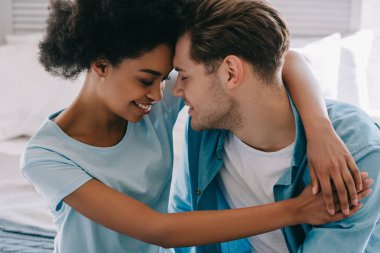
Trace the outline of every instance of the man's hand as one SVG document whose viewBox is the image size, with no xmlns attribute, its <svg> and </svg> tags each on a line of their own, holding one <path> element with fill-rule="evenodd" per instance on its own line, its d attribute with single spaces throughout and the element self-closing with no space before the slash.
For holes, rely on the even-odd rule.
<svg viewBox="0 0 380 253">
<path fill-rule="evenodd" d="M 345 215 L 349 215 L 349 204 L 357 205 L 358 201 L 357 192 L 363 190 L 361 174 L 357 166 L 350 153 L 343 142 L 331 126 L 329 127 L 323 131 L 315 132 L 316 136 L 308 138 L 307 151 L 308 149 L 308 158 L 312 187 L 312 191 L 315 196 L 321 189 L 322 191 L 328 212 L 332 215 L 337 211 L 334 207 L 333 193 L 333 189 L 335 186 L 338 196 L 341 210 Z"/>
</svg>

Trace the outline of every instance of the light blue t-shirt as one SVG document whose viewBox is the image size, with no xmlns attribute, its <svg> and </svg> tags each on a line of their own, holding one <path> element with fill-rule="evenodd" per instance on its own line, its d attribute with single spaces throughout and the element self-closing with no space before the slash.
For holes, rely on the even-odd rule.
<svg viewBox="0 0 380 253">
<path fill-rule="evenodd" d="M 79 142 L 65 134 L 52 120 L 59 112 L 50 116 L 29 143 L 21 159 L 21 167 L 24 175 L 45 198 L 53 215 L 58 231 L 55 240 L 55 252 L 64 253 L 81 253 L 85 252 L 98 253 L 119 253 L 123 252 L 144 253 L 159 252 L 159 247 L 142 242 L 113 231 L 87 219 L 72 208 L 63 202 L 63 198 L 77 189 L 91 179 L 95 178 L 112 188 L 142 202 L 160 212 L 167 212 L 168 200 L 173 161 L 172 129 L 182 105 L 180 98 L 173 98 L 171 85 L 167 85 L 163 100 L 153 106 L 151 113 L 147 115 L 138 123 L 129 123 L 125 136 L 118 144 L 112 147 L 95 147 Z"/>
</svg>

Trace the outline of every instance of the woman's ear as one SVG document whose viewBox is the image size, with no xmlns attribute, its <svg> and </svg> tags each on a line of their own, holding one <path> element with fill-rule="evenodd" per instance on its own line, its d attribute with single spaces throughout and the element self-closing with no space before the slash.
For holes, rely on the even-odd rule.
<svg viewBox="0 0 380 253">
<path fill-rule="evenodd" d="M 103 78 L 108 74 L 110 63 L 108 61 L 99 59 L 97 60 L 95 60 L 91 65 L 92 70 L 96 73 L 96 75 L 102 78 Z"/>
<path fill-rule="evenodd" d="M 242 81 L 244 72 L 242 60 L 238 57 L 234 55 L 229 55 L 224 59 L 223 64 L 227 79 L 227 88 L 231 89 L 237 87 L 241 82 Z"/>
</svg>

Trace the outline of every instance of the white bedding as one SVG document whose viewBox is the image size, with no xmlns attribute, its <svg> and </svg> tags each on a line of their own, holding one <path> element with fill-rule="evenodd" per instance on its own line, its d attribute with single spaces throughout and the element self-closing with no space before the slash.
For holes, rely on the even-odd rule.
<svg viewBox="0 0 380 253">
<path fill-rule="evenodd" d="M 24 137 L 12 140 L 4 141 L 0 141 L 0 219 L 7 220 L 22 225 L 36 227 L 48 230 L 56 230 L 52 220 L 52 218 L 42 197 L 36 192 L 34 188 L 22 175 L 19 166 L 19 161 L 21 153 L 28 139 L 29 138 Z"/>
<path fill-rule="evenodd" d="M 27 142 L 29 139 L 29 137 L 23 136 L 21 137 L 19 137 L 11 139 L 4 140 L 0 140 L 0 154 L 17 155 L 21 155 L 25 147 Z"/>
</svg>

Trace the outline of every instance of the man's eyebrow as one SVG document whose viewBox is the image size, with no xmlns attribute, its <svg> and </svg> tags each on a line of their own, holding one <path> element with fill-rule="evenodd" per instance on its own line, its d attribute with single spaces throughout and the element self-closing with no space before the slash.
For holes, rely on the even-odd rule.
<svg viewBox="0 0 380 253">
<path fill-rule="evenodd" d="M 182 72 L 180 71 L 184 72 L 185 70 L 178 67 L 174 67 L 174 71 L 175 70 L 178 72 Z"/>
<path fill-rule="evenodd" d="M 138 71 L 150 74 L 157 76 L 161 76 L 163 74 L 159 72 L 154 70 L 148 69 L 141 69 Z"/>
</svg>

